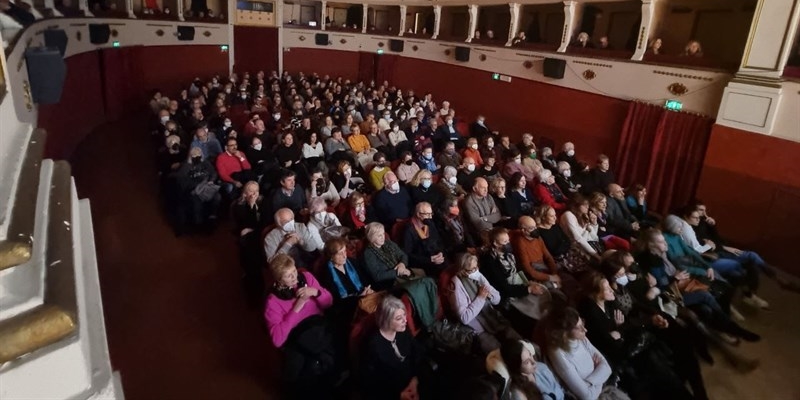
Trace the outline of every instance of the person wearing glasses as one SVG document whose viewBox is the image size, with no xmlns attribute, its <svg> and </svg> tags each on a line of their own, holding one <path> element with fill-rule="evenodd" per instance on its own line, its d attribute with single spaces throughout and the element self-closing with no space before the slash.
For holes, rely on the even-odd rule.
<svg viewBox="0 0 800 400">
<path fill-rule="evenodd" d="M 433 209 L 431 204 L 426 202 L 421 202 L 416 205 L 414 214 L 406 226 L 403 243 L 403 250 L 409 257 L 410 265 L 423 269 L 428 276 L 437 276 L 447 266 L 444 251 L 445 247 L 437 228 L 433 220 Z"/>
</svg>

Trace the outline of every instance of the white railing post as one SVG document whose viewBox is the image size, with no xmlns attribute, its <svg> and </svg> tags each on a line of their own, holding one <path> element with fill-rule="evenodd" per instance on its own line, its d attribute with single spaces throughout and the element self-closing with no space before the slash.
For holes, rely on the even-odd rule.
<svg viewBox="0 0 800 400">
<path fill-rule="evenodd" d="M 509 3 L 510 19 L 510 25 L 508 35 L 508 40 L 504 46 L 509 47 L 512 45 L 518 29 L 520 16 L 520 3 Z"/>
<path fill-rule="evenodd" d="M 439 32 L 441 21 L 441 14 L 442 6 L 440 5 L 435 5 L 433 9 L 435 18 L 434 32 L 433 33 L 431 39 L 437 39 Z"/>
</svg>

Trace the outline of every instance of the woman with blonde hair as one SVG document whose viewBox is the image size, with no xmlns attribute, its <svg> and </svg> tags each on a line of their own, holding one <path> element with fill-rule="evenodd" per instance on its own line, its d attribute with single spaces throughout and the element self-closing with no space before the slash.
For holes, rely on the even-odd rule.
<svg viewBox="0 0 800 400">
<path fill-rule="evenodd" d="M 422 202 L 427 202 L 435 206 L 441 203 L 443 197 L 441 193 L 433 184 L 433 175 L 428 169 L 419 169 L 409 183 L 409 193 L 414 205 L 418 204 Z"/>
</svg>

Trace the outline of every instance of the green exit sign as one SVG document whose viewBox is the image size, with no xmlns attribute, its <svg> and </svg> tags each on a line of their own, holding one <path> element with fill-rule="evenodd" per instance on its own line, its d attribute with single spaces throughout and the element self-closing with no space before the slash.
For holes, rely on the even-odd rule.
<svg viewBox="0 0 800 400">
<path fill-rule="evenodd" d="M 665 104 L 665 108 L 672 111 L 680 111 L 682 108 L 682 104 L 680 101 L 674 100 L 667 100 Z"/>
<path fill-rule="evenodd" d="M 500 74 L 498 73 L 493 73 L 492 75 L 492 79 L 495 80 L 499 80 L 500 78 Z"/>
<path fill-rule="evenodd" d="M 384 50 L 382 49 L 378 49 L 377 52 L 378 55 L 382 55 L 384 52 Z"/>
<path fill-rule="evenodd" d="M 221 45 L 220 47 L 221 51 L 227 51 L 229 50 L 229 46 L 227 45 Z"/>
<path fill-rule="evenodd" d="M 118 41 L 113 41 L 112 46 L 115 47 L 120 47 L 120 42 Z"/>
</svg>

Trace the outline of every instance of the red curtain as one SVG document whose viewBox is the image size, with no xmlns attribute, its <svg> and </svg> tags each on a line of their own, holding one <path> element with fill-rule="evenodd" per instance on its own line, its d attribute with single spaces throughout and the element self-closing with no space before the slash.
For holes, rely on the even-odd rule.
<svg viewBox="0 0 800 400">
<path fill-rule="evenodd" d="M 661 118 L 665 110 L 661 107 L 650 104 L 630 101 L 628 112 L 624 124 L 617 151 L 617 159 L 614 165 L 617 172 L 617 181 L 629 184 L 645 183 L 648 175 L 647 169 L 656 132 Z"/>
<path fill-rule="evenodd" d="M 375 54 L 370 52 L 359 52 L 359 61 L 358 80 L 367 83 L 375 79 L 375 62 Z"/>
<path fill-rule="evenodd" d="M 106 118 L 113 121 L 121 117 L 126 110 L 139 108 L 151 93 L 142 94 L 142 87 L 140 65 L 138 58 L 138 54 L 142 47 L 126 47 L 124 48 L 111 48 L 99 50 L 101 66 L 100 71 L 102 78 L 105 112 Z M 164 94 L 170 97 L 170 92 Z"/>
<path fill-rule="evenodd" d="M 392 85 L 395 67 L 398 57 L 397 55 L 383 54 L 381 55 L 376 55 L 376 80 L 380 85 L 383 81 L 387 81 Z"/>
<path fill-rule="evenodd" d="M 693 197 L 697 186 L 714 119 L 687 113 L 667 111 L 660 106 L 634 102 L 630 105 L 617 154 L 618 181 L 622 184 L 629 185 L 642 182 L 648 189 L 648 200 L 650 209 L 661 213 L 665 213 L 685 204 Z"/>
</svg>

